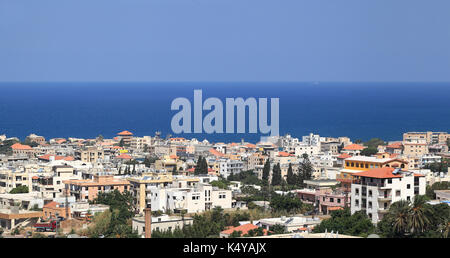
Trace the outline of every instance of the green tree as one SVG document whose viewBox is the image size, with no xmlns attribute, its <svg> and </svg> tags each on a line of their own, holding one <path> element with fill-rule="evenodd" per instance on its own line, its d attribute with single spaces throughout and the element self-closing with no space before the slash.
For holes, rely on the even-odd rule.
<svg viewBox="0 0 450 258">
<path fill-rule="evenodd" d="M 427 185 L 426 190 L 426 196 L 431 199 L 436 199 L 436 195 L 434 191 L 437 190 L 446 190 L 450 189 L 450 182 L 445 182 L 445 181 L 443 182 L 437 182 L 430 186 Z"/>
<path fill-rule="evenodd" d="M 376 154 L 377 152 L 378 154 L 378 149 L 375 147 L 368 147 L 364 149 L 363 149 L 360 154 L 363 156 L 371 156 Z"/>
<path fill-rule="evenodd" d="M 229 236 L 229 238 L 237 238 L 242 236 L 242 231 L 233 231 Z"/>
<path fill-rule="evenodd" d="M 370 147 L 368 148 L 373 148 L 377 149 L 379 145 L 386 145 L 386 143 L 381 139 L 377 138 L 373 138 L 368 141 L 364 143 L 364 145 Z"/>
<path fill-rule="evenodd" d="M 194 175 L 198 175 L 203 174 L 205 173 L 204 168 L 206 161 L 206 159 L 204 162 L 204 158 L 200 155 L 196 164 L 194 171 Z M 206 172 L 207 174 L 207 169 Z"/>
<path fill-rule="evenodd" d="M 300 187 L 305 187 L 304 179 L 305 180 L 310 180 L 312 176 L 312 174 L 313 168 L 311 163 L 307 154 L 305 154 L 304 153 L 302 162 L 299 165 L 298 173 L 296 177 L 297 181 L 296 185 Z"/>
<path fill-rule="evenodd" d="M 286 229 L 285 226 L 284 226 L 280 224 L 276 224 L 272 226 L 268 229 L 274 234 L 284 234 L 286 233 Z"/>
<path fill-rule="evenodd" d="M 432 217 L 432 210 L 430 204 L 426 204 L 427 198 L 423 195 L 419 195 L 415 197 L 410 209 L 409 224 L 410 229 L 411 233 L 416 234 L 421 234 L 426 230 L 430 228 L 431 221 Z"/>
<path fill-rule="evenodd" d="M 270 173 L 270 163 L 269 159 L 267 159 L 265 164 L 263 168 L 262 179 L 265 184 L 268 184 L 268 181 Z"/>
<path fill-rule="evenodd" d="M 293 173 L 293 170 L 292 165 L 290 162 L 289 165 L 287 175 L 287 184 L 290 185 L 295 185 L 296 181 L 295 176 Z"/>
<path fill-rule="evenodd" d="M 217 187 L 221 189 L 228 189 L 229 182 L 225 180 L 215 180 L 210 183 L 212 186 Z"/>
<path fill-rule="evenodd" d="M 357 211 L 352 216 L 348 207 L 342 210 L 331 211 L 331 218 L 322 220 L 320 224 L 314 228 L 313 232 L 318 233 L 322 233 L 326 231 L 330 232 L 332 231 L 337 232 L 348 235 L 366 237 L 371 233 L 375 232 L 375 227 L 371 221 L 365 213 L 361 211 Z"/>
<path fill-rule="evenodd" d="M 275 164 L 273 168 L 272 178 L 272 182 L 271 182 L 273 186 L 276 186 L 281 184 L 281 170 L 279 162 L 278 164 Z"/>
<path fill-rule="evenodd" d="M 24 185 L 20 185 L 22 186 L 18 186 L 10 191 L 9 193 L 12 194 L 24 193 L 28 193 L 29 191 L 28 187 Z"/>
</svg>

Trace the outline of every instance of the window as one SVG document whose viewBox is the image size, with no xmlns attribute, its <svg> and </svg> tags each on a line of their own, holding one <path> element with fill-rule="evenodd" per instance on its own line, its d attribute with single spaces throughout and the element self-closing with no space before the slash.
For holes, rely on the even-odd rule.
<svg viewBox="0 0 450 258">
<path fill-rule="evenodd" d="M 359 195 L 359 189 L 357 187 L 355 190 L 355 194 L 358 195 Z"/>
<path fill-rule="evenodd" d="M 334 202 L 334 198 L 330 198 L 330 202 Z"/>
<path fill-rule="evenodd" d="M 401 195 L 401 191 L 399 189 L 398 191 L 397 189 L 396 194 L 397 197 Z"/>
<path fill-rule="evenodd" d="M 388 179 L 388 184 L 391 184 L 392 183 L 392 179 Z"/>
<path fill-rule="evenodd" d="M 373 202 L 369 201 L 368 206 L 368 208 L 372 208 L 372 203 Z"/>
<path fill-rule="evenodd" d="M 371 197 L 372 197 L 372 190 L 369 190 L 368 192 L 368 196 Z"/>
<path fill-rule="evenodd" d="M 411 187 L 411 185 L 409 184 L 407 184 L 407 189 L 410 189 Z"/>
<path fill-rule="evenodd" d="M 341 199 L 337 199 L 337 203 L 341 203 Z"/>
<path fill-rule="evenodd" d="M 409 195 L 408 197 L 407 195 L 407 201 L 410 201 L 411 200 Z"/>
</svg>

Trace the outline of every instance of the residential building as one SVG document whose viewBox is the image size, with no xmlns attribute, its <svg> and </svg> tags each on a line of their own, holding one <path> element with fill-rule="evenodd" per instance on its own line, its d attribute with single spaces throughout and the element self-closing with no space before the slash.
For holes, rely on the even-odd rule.
<svg viewBox="0 0 450 258">
<path fill-rule="evenodd" d="M 66 189 L 68 192 L 68 194 L 75 197 L 77 201 L 87 200 L 91 201 L 95 199 L 99 192 L 109 192 L 117 189 L 120 193 L 129 190 L 129 183 L 127 180 L 119 179 L 115 179 L 113 175 L 105 173 L 99 173 L 94 175 L 93 179 L 83 180 L 84 179 L 74 180 L 66 180 L 62 182 L 66 185 Z"/>
<path fill-rule="evenodd" d="M 362 210 L 369 216 L 373 223 L 379 222 L 388 211 L 391 204 L 400 200 L 413 201 L 415 195 L 424 195 L 426 186 L 425 178 L 423 175 L 403 170 L 399 168 L 387 167 L 381 167 L 353 174 L 353 181 L 351 185 L 351 213 Z"/>
</svg>

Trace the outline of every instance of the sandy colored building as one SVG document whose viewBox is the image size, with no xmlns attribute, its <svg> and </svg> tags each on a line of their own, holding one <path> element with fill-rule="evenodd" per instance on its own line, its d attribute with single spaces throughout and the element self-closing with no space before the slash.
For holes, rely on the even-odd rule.
<svg viewBox="0 0 450 258">
<path fill-rule="evenodd" d="M 130 189 L 129 188 L 129 183 L 127 180 L 119 179 L 115 179 L 113 175 L 99 173 L 91 180 L 69 180 L 63 181 L 67 188 L 70 195 L 75 197 L 77 201 L 86 200 L 92 201 L 96 198 L 99 192 L 107 192 L 112 191 L 117 189 L 120 193 Z"/>
</svg>

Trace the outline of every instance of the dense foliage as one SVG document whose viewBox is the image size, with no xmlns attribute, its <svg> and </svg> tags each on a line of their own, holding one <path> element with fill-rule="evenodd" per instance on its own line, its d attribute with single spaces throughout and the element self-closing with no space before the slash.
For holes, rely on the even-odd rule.
<svg viewBox="0 0 450 258">
<path fill-rule="evenodd" d="M 229 181 L 238 181 L 242 182 L 243 185 L 262 185 L 262 182 L 258 177 L 252 170 L 246 170 L 248 171 L 243 171 L 239 173 L 229 175 L 227 179 Z"/>
<path fill-rule="evenodd" d="M 426 164 L 424 167 L 425 169 L 429 169 L 433 172 L 447 172 L 449 167 L 450 167 L 450 159 L 445 159 L 445 158 L 440 162 L 435 162 L 430 164 Z"/>
<path fill-rule="evenodd" d="M 416 196 L 413 202 L 405 201 L 396 202 L 391 205 L 388 212 L 378 224 L 378 229 L 381 235 L 385 237 L 396 238 L 421 237 L 441 237 L 448 238 L 450 230 L 450 207 L 446 204 L 431 205 L 426 202 L 429 199 L 425 196 Z"/>
<path fill-rule="evenodd" d="M 131 194 L 127 191 L 120 193 L 117 189 L 107 193 L 102 192 L 98 194 L 98 196 L 93 203 L 109 205 L 111 210 L 96 215 L 94 218 L 94 226 L 88 230 L 88 235 L 91 237 L 98 237 L 103 234 L 106 237 L 129 238 L 134 238 L 138 237 L 137 233 L 132 230 L 131 219 L 134 215 L 132 203 L 133 201 Z"/>
<path fill-rule="evenodd" d="M 323 220 L 319 225 L 314 228 L 313 233 L 322 233 L 326 231 L 331 232 L 331 231 L 338 232 L 341 234 L 356 236 L 366 237 L 370 234 L 375 232 L 375 227 L 371 221 L 365 213 L 361 211 L 355 212 L 352 216 L 349 208 L 345 208 L 347 209 L 332 211 L 331 214 L 331 218 Z"/>
<path fill-rule="evenodd" d="M 364 156 L 371 156 L 376 154 L 377 152 L 378 154 L 378 149 L 375 147 L 368 147 L 364 149 L 363 149 L 360 154 Z"/>
<path fill-rule="evenodd" d="M 427 185 L 426 190 L 426 196 L 430 199 L 436 199 L 436 194 L 433 192 L 436 190 L 446 190 L 450 189 L 450 182 L 445 182 L 445 181 L 443 182 L 437 182 L 430 186 Z"/>
<path fill-rule="evenodd" d="M 199 158 L 196 164 L 194 171 L 194 175 L 208 174 L 208 165 L 205 157 L 199 156 Z"/>
<path fill-rule="evenodd" d="M 24 193 L 28 193 L 29 192 L 29 188 L 27 186 L 23 185 L 19 186 L 18 186 L 10 191 L 9 193 L 12 194 Z"/>
<path fill-rule="evenodd" d="M 376 150 L 378 146 L 381 145 L 386 145 L 386 143 L 381 139 L 377 138 L 373 138 L 368 141 L 364 143 L 364 145 L 370 148 L 375 148 Z"/>
<path fill-rule="evenodd" d="M 155 230 L 152 231 L 152 238 L 197 238 L 218 237 L 221 231 L 225 230 L 226 227 L 231 226 L 240 226 L 239 221 L 243 221 L 251 219 L 249 213 L 235 213 L 231 214 L 223 212 L 223 209 L 219 207 L 215 207 L 215 208 L 200 215 L 197 214 L 193 216 L 193 221 L 192 225 L 186 225 L 182 228 L 178 228 L 178 227 L 171 231 L 167 231 Z"/>
</svg>

